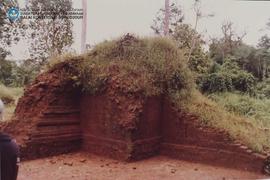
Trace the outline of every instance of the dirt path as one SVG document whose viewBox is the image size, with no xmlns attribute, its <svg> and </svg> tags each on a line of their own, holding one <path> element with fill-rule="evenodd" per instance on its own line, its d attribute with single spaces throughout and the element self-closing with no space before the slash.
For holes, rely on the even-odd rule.
<svg viewBox="0 0 270 180">
<path fill-rule="evenodd" d="M 64 155 L 43 159 L 25 162 L 21 163 L 20 168 L 19 176 L 18 180 L 68 180 L 72 179 L 77 180 L 105 180 L 109 179 L 116 180 L 160 180 L 158 179 L 167 180 L 201 180 L 208 179 L 206 180 L 227 179 L 250 179 L 267 178 L 259 174 L 252 173 L 205 165 L 176 160 L 161 156 L 133 163 L 125 163 L 92 155 L 81 153 L 76 153 L 74 154 Z"/>
</svg>

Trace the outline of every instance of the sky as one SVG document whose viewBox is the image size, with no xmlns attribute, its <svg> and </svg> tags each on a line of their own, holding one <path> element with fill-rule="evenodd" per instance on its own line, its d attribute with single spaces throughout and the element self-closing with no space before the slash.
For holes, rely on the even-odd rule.
<svg viewBox="0 0 270 180">
<path fill-rule="evenodd" d="M 163 8 L 165 0 L 87 0 L 88 15 L 87 18 L 87 38 L 86 42 L 91 45 L 94 45 L 105 40 L 109 40 L 120 36 L 127 33 L 131 33 L 142 36 L 154 36 L 153 32 L 150 27 L 156 14 L 160 8 Z M 217 37 L 221 36 L 221 26 L 223 22 L 228 21 L 233 22 L 236 30 L 239 34 L 246 32 L 247 34 L 244 39 L 245 43 L 256 46 L 259 38 L 265 34 L 270 34 L 270 30 L 266 30 L 266 23 L 270 18 L 270 1 L 252 1 L 220 0 L 202 0 L 202 12 L 205 14 L 214 14 L 214 17 L 208 18 L 204 18 L 199 21 L 198 30 L 200 33 L 204 33 L 204 37 L 207 42 L 212 37 Z M 194 26 L 195 16 L 192 6 L 194 2 L 193 0 L 171 0 L 171 2 L 176 1 L 183 9 L 185 16 L 184 22 Z M 16 59 L 20 59 L 27 58 L 28 54 L 27 50 L 27 46 L 23 41 L 17 45 L 11 48 L 13 56 L 9 58 Z M 75 40 L 72 46 L 78 53 L 80 52 L 81 32 L 81 20 L 74 20 L 74 32 Z M 73 0 L 73 4 L 75 8 L 82 8 L 81 0 Z M 24 4 L 25 0 L 18 0 L 22 7 Z"/>
</svg>

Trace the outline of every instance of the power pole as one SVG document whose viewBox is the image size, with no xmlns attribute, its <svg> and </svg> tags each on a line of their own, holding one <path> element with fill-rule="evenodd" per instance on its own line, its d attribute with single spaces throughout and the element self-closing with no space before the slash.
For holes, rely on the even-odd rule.
<svg viewBox="0 0 270 180">
<path fill-rule="evenodd" d="M 169 26 L 170 12 L 170 2 L 169 0 L 165 0 L 165 11 L 164 26 L 164 36 L 167 36 L 169 33 Z"/>
<path fill-rule="evenodd" d="M 87 0 L 82 0 L 83 15 L 82 24 L 81 40 L 81 53 L 84 53 L 86 49 L 86 45 L 87 29 Z"/>
</svg>

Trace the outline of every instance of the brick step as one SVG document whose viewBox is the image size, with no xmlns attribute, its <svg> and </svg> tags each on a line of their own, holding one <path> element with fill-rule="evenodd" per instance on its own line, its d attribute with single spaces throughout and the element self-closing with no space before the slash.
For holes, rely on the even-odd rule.
<svg viewBox="0 0 270 180">
<path fill-rule="evenodd" d="M 81 133 L 73 133 L 71 134 L 67 134 L 57 135 L 42 137 L 33 137 L 31 140 L 31 145 L 32 143 L 35 144 L 45 144 L 51 142 L 63 142 L 77 140 L 81 140 L 82 138 L 82 137 Z"/>
<path fill-rule="evenodd" d="M 35 138 L 44 137 L 55 136 L 67 134 L 75 134 L 73 133 L 80 134 L 81 132 L 82 131 L 78 128 L 76 129 L 64 130 L 58 131 L 54 131 L 34 132 L 31 137 Z"/>
<path fill-rule="evenodd" d="M 74 119 L 70 120 L 56 119 L 52 119 L 54 120 L 48 119 L 50 120 L 44 120 L 40 121 L 37 125 L 38 127 L 45 126 L 50 126 L 65 125 L 78 125 L 80 124 L 80 120 Z"/>
</svg>

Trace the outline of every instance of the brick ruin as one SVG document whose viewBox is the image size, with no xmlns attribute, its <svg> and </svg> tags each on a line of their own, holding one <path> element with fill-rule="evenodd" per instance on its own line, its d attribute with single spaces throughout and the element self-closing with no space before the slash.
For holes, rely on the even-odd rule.
<svg viewBox="0 0 270 180">
<path fill-rule="evenodd" d="M 23 159 L 33 159 L 81 150 L 116 159 L 127 161 L 138 160 L 160 154 L 179 159 L 253 171 L 261 172 L 265 157 L 253 152 L 246 147 L 231 140 L 225 132 L 206 127 L 201 126 L 196 117 L 183 111 L 176 111 L 173 104 L 168 101 L 165 97 L 144 97 L 138 93 L 132 94 L 127 94 L 119 90 L 117 84 L 122 82 L 113 78 L 108 83 L 108 87 L 103 91 L 95 95 L 90 95 L 81 91 L 79 87 L 74 87 L 71 80 L 62 81 L 65 76 L 60 75 L 68 69 L 67 64 L 62 63 L 52 70 L 42 74 L 37 78 L 33 84 L 26 88 L 25 94 L 19 101 L 13 121 L 2 127 L 2 131 L 12 134 L 17 140 L 21 146 L 21 150 Z"/>
</svg>

